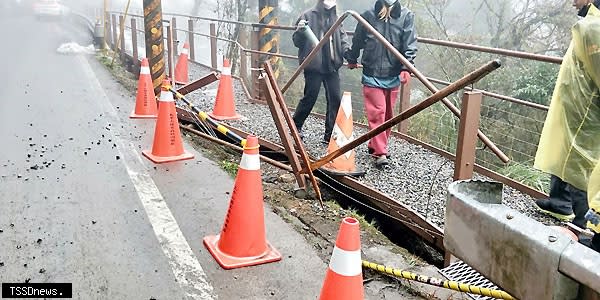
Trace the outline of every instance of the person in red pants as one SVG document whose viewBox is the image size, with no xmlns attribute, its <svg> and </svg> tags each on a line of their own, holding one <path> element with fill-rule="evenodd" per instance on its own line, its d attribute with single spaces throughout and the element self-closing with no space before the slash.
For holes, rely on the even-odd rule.
<svg viewBox="0 0 600 300">
<path fill-rule="evenodd" d="M 360 23 L 357 24 L 352 41 L 352 46 L 344 55 L 348 63 L 348 67 L 352 69 L 357 67 L 357 59 L 363 49 L 362 58 L 363 72 L 362 79 L 364 99 L 368 122 L 371 129 L 376 127 L 393 117 L 393 110 L 397 97 L 400 84 L 410 81 L 410 72 L 401 62 Z M 417 41 L 414 20 L 414 13 L 405 7 L 401 6 L 398 0 L 377 0 L 373 9 L 366 11 L 360 15 L 393 45 L 412 64 L 417 52 Z M 381 168 L 389 164 L 388 141 L 391 130 L 387 130 L 371 139 L 368 145 L 369 151 L 375 158 L 376 167 Z"/>
</svg>

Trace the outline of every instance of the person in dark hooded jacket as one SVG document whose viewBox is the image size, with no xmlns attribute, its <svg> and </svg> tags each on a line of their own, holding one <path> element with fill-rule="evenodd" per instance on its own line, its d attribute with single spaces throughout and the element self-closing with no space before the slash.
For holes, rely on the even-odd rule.
<svg viewBox="0 0 600 300">
<path fill-rule="evenodd" d="M 340 81 L 338 70 L 343 64 L 343 54 L 349 47 L 344 29 L 340 25 L 330 38 L 329 42 L 324 45 L 304 70 L 305 85 L 303 97 L 298 104 L 293 117 L 294 122 L 301 135 L 304 122 L 312 110 L 319 94 L 321 83 L 324 85 L 327 104 L 324 136 L 323 143 L 327 144 L 330 140 L 341 99 Z M 318 0 L 317 4 L 312 8 L 304 12 L 295 23 L 298 28 L 293 34 L 292 38 L 294 44 L 298 49 L 299 64 L 301 65 L 315 46 L 307 36 L 304 27 L 304 23 L 308 25 L 319 41 L 338 19 L 335 0 Z"/>
<path fill-rule="evenodd" d="M 410 81 L 410 72 L 399 60 L 360 23 L 357 24 L 352 41 L 352 48 L 344 54 L 350 68 L 355 68 L 362 48 L 362 58 L 363 74 L 362 79 L 364 99 L 368 122 L 371 129 L 376 127 L 393 117 L 393 110 L 398 94 L 399 84 Z M 414 60 L 417 52 L 417 40 L 414 22 L 414 14 L 408 9 L 400 5 L 399 0 L 377 0 L 373 9 L 365 12 L 360 15 L 396 48 L 411 64 Z M 383 167 L 389 163 L 387 158 L 388 154 L 387 146 L 391 130 L 387 130 L 371 139 L 368 145 L 369 151 L 376 159 L 374 164 L 378 167 Z"/>
</svg>

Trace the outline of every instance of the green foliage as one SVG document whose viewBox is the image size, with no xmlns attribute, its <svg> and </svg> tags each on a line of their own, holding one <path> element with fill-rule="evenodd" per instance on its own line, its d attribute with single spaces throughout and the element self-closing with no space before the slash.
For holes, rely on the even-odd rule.
<svg viewBox="0 0 600 300">
<path fill-rule="evenodd" d="M 234 177 L 237 175 L 238 169 L 238 165 L 237 163 L 226 160 L 224 160 L 219 163 L 219 164 L 221 168 L 227 172 L 230 176 Z"/>
<path fill-rule="evenodd" d="M 107 56 L 107 55 L 103 53 L 101 54 L 97 54 L 97 59 L 98 59 L 100 63 L 109 68 L 111 68 L 111 61 L 112 61 L 111 57 Z"/>
<path fill-rule="evenodd" d="M 499 173 L 503 175 L 511 178 L 526 185 L 541 191 L 548 192 L 548 189 L 550 181 L 550 176 L 530 166 L 519 163 L 510 163 L 499 170 Z"/>
<path fill-rule="evenodd" d="M 515 97 L 523 99 L 540 104 L 547 105 L 550 101 L 558 73 L 559 66 L 554 64 L 529 62 L 523 66 L 523 67 L 515 78 L 513 88 Z"/>
<path fill-rule="evenodd" d="M 349 211 L 349 216 L 355 218 L 359 223 L 362 230 L 373 229 L 378 230 L 379 226 L 376 221 L 377 220 L 373 219 L 370 221 L 367 220 L 364 215 L 360 214 L 356 208 L 350 208 Z"/>
<path fill-rule="evenodd" d="M 458 119 L 442 104 L 438 103 L 410 118 L 409 129 L 409 134 L 414 137 L 420 140 L 425 141 L 435 146 L 451 152 L 454 152 L 456 148 L 458 125 Z"/>
</svg>

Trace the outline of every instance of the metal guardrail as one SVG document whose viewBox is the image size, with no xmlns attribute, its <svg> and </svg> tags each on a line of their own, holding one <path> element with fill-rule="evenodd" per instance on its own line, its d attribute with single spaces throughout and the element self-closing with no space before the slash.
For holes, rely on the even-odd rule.
<svg viewBox="0 0 600 300">
<path fill-rule="evenodd" d="M 579 287 L 577 283 L 581 283 L 584 289 L 588 288 L 600 293 L 600 254 L 572 240 L 566 235 L 526 216 L 502 204 L 502 184 L 495 182 L 488 182 L 471 180 L 454 182 L 449 186 L 445 222 L 444 245 L 448 251 L 503 288 L 518 299 L 575 299 Z"/>
</svg>

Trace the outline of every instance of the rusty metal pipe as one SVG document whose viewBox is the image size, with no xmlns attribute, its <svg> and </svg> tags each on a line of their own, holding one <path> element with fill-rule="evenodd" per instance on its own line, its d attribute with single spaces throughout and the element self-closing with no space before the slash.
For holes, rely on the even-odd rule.
<svg viewBox="0 0 600 300">
<path fill-rule="evenodd" d="M 310 62 L 329 39 L 333 33 L 350 14 L 352 16 L 371 33 L 390 51 L 401 61 L 403 65 L 409 69 L 423 84 L 425 86 L 433 93 L 440 91 L 395 48 L 378 32 L 365 20 L 360 15 L 354 11 L 349 10 L 344 13 L 331 27 L 294 73 L 286 84 L 282 89 L 281 93 L 285 93 L 289 88 L 293 82 Z M 478 129 L 478 136 L 481 141 L 505 163 L 509 161 L 509 158 L 486 136 Z M 450 110 L 454 115 L 460 118 L 460 110 L 448 100 L 444 98 L 441 100 Z"/>
<path fill-rule="evenodd" d="M 457 81 L 435 93 L 423 101 L 413 106 L 402 112 L 395 117 L 387 121 L 342 147 L 311 164 L 310 169 L 315 170 L 326 164 L 328 162 L 351 150 L 375 136 L 398 124 L 402 121 L 416 114 L 458 90 L 463 88 L 467 85 L 475 82 L 501 66 L 501 62 L 498 60 L 494 60 L 489 62 L 476 70 L 468 74 Z"/>
<path fill-rule="evenodd" d="M 311 164 L 309 157 L 305 149 L 294 124 L 291 116 L 284 100 L 282 94 L 277 85 L 277 82 L 271 65 L 268 61 L 263 64 L 271 88 L 275 95 L 275 101 L 277 101 L 282 111 L 282 113 L 290 131 L 292 137 L 297 146 L 302 160 L 306 168 L 306 173 L 311 181 L 314 190 L 322 209 L 325 210 L 320 190 L 315 176 L 310 168 Z"/>
<path fill-rule="evenodd" d="M 166 26 L 167 36 L 167 53 L 169 78 L 171 82 L 171 84 L 175 84 L 175 73 L 174 52 L 173 33 L 172 28 L 170 25 Z"/>
<path fill-rule="evenodd" d="M 418 38 L 419 42 L 436 45 L 449 47 L 470 50 L 489 53 L 503 55 L 512 57 L 521 58 L 557 64 L 562 64 L 562 58 L 560 57 L 544 55 L 530 53 L 510 50 L 504 49 L 481 46 L 470 44 L 439 40 L 428 38 Z"/>
<path fill-rule="evenodd" d="M 476 90 L 481 92 L 484 95 L 514 103 L 541 110 L 548 111 L 550 107 L 543 105 L 516 98 L 502 95 L 496 93 L 480 90 L 474 89 L 470 87 L 463 88 L 468 91 Z M 452 84 L 449 82 L 433 78 L 427 77 L 427 79 L 434 83 L 442 84 L 447 85 Z"/>
<path fill-rule="evenodd" d="M 212 142 L 225 146 L 229 147 L 238 151 L 243 152 L 243 148 L 239 146 L 229 143 L 217 138 L 211 136 L 192 128 L 180 124 L 180 128 L 193 133 L 206 139 Z M 260 159 L 274 166 L 287 171 L 292 171 L 292 168 L 289 166 L 262 155 L 260 155 Z"/>
<path fill-rule="evenodd" d="M 247 26 L 252 26 L 268 28 L 274 29 L 289 30 L 293 30 L 297 27 L 293 26 L 264 24 L 259 23 L 247 22 L 227 20 L 220 19 L 207 17 L 195 16 L 185 14 L 173 13 L 164 13 L 164 15 L 169 16 L 174 16 L 183 17 L 191 19 L 207 21 L 213 22 L 217 22 L 229 24 L 233 24 Z M 144 17 L 136 14 L 130 14 L 131 16 L 138 17 Z M 119 12 L 113 11 L 106 11 L 112 13 L 117 13 Z"/>
<path fill-rule="evenodd" d="M 440 40 L 429 38 L 417 37 L 417 41 L 421 43 L 444 46 L 454 48 L 470 50 L 502 55 L 512 57 L 528 59 L 538 61 L 560 64 L 562 63 L 562 58 L 560 57 L 537 54 L 498 48 L 487 47 L 464 43 Z M 254 26 L 263 28 L 267 28 L 285 30 L 295 30 L 296 26 L 276 25 L 263 24 L 257 23 L 236 21 L 224 20 L 212 18 L 173 13 L 165 13 L 165 15 L 173 16 L 186 17 L 191 19 L 225 23 L 246 26 Z M 130 16 L 137 17 L 143 17 L 142 15 L 130 14 Z M 353 31 L 347 31 L 348 35 L 352 35 Z M 109 13 L 119 13 L 112 11 L 106 11 Z"/>
</svg>

